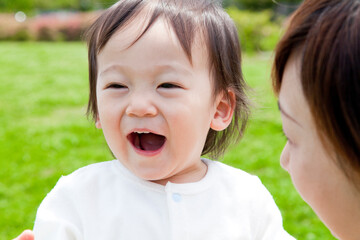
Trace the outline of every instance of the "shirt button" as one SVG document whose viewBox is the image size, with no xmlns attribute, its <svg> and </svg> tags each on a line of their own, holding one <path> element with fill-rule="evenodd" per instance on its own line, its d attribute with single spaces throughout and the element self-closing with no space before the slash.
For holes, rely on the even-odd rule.
<svg viewBox="0 0 360 240">
<path fill-rule="evenodd" d="M 175 202 L 180 202 L 181 200 L 181 195 L 178 193 L 174 193 L 173 192 L 172 197 Z"/>
</svg>

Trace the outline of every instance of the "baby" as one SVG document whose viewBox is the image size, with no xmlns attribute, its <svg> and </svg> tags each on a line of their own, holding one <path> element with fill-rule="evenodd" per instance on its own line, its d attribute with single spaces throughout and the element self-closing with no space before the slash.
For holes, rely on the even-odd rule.
<svg viewBox="0 0 360 240">
<path fill-rule="evenodd" d="M 90 94 L 88 113 L 93 116 L 97 128 L 102 129 L 107 143 L 116 160 L 90 165 L 61 178 L 39 207 L 36 218 L 34 230 L 36 240 L 63 239 L 154 239 L 158 240 L 180 239 L 258 239 L 279 240 L 294 239 L 283 230 L 281 215 L 270 194 L 257 178 L 237 169 L 200 157 L 205 154 L 216 157 L 222 154 L 230 142 L 241 134 L 245 126 L 248 113 L 247 100 L 244 92 L 245 86 L 240 67 L 240 49 L 235 26 L 220 4 L 209 0 L 160 0 L 154 1 L 124 0 L 118 2 L 103 13 L 91 27 L 88 33 Z"/>
</svg>

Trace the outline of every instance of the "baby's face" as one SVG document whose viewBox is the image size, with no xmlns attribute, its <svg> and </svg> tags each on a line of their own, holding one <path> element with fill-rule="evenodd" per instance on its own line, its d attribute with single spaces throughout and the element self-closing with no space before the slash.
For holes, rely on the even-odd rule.
<svg viewBox="0 0 360 240">
<path fill-rule="evenodd" d="M 168 181 L 177 182 L 190 182 L 198 180 L 205 174 L 206 168 L 200 159 L 201 154 L 209 128 L 216 112 L 216 105 L 212 87 L 207 59 L 207 54 L 203 47 L 195 44 L 192 52 L 193 58 L 192 65 L 189 61 L 173 31 L 169 29 L 163 20 L 159 19 L 153 25 L 134 45 L 128 47 L 136 38 L 142 29 L 137 22 L 114 34 L 98 56 L 97 104 L 98 112 L 97 127 L 102 128 L 106 141 L 114 155 L 131 171 L 139 177 L 164 184 Z"/>
</svg>

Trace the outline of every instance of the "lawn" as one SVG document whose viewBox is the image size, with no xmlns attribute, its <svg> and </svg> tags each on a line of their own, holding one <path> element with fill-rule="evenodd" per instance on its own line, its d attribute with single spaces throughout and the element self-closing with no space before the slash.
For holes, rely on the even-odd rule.
<svg viewBox="0 0 360 240">
<path fill-rule="evenodd" d="M 81 43 L 12 43 L 0 42 L 0 49 L 0 175 L 0 239 L 11 239 L 26 228 L 32 228 L 37 207 L 61 175 L 66 175 L 78 168 L 92 163 L 112 159 L 101 133 L 85 115 L 88 92 L 86 45 Z M 298 239 L 313 240 L 334 239 L 310 208 L 303 202 L 294 188 L 287 173 L 280 168 L 278 159 L 285 141 L 281 131 L 281 124 L 275 98 L 271 94 L 269 75 L 271 64 L 271 54 L 245 56 L 243 68 L 246 80 L 253 89 L 250 93 L 255 105 L 251 119 L 243 140 L 237 145 L 232 147 L 222 160 L 228 164 L 258 175 L 270 191 L 282 212 L 286 230 Z"/>
</svg>

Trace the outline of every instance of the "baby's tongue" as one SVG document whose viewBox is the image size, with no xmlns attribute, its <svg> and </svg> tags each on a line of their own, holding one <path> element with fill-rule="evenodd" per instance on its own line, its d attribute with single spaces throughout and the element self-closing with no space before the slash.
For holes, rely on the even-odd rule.
<svg viewBox="0 0 360 240">
<path fill-rule="evenodd" d="M 147 133 L 149 134 L 141 134 L 139 137 L 140 142 L 140 146 L 143 150 L 150 151 L 154 151 L 159 149 L 160 148 L 161 148 L 165 141 L 165 137 L 160 135 L 158 135 L 151 133 Z"/>
</svg>

